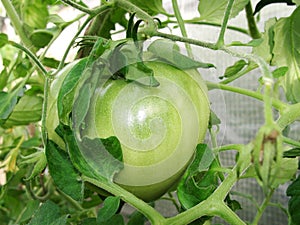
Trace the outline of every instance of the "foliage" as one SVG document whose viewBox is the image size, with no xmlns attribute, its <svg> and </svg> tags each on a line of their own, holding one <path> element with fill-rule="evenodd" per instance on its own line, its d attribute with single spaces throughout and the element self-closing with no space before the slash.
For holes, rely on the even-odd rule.
<svg viewBox="0 0 300 225">
<path fill-rule="evenodd" d="M 289 125 L 300 123 L 300 2 L 296 0 L 289 1 L 261 0 L 256 6 L 253 13 L 251 0 L 195 1 L 198 16 L 189 20 L 183 20 L 176 0 L 172 0 L 172 11 L 167 10 L 163 0 L 142 1 L 124 0 L 99 1 L 101 5 L 91 8 L 88 1 L 76 0 L 47 1 L 29 0 L 0 0 L 17 37 L 4 32 L 0 34 L 0 52 L 2 63 L 0 75 L 0 171 L 5 177 L 0 183 L 0 224 L 140 224 L 149 221 L 153 224 L 203 224 L 215 217 L 220 217 L 230 224 L 249 224 L 236 214 L 236 210 L 242 210 L 242 205 L 232 198 L 230 191 L 238 180 L 255 178 L 265 194 L 263 203 L 258 206 L 256 215 L 251 224 L 257 225 L 275 190 L 282 184 L 290 184 L 285 194 L 290 197 L 287 212 L 288 224 L 299 224 L 300 178 L 296 178 L 300 145 L 299 138 L 292 138 L 288 132 Z M 129 83 L 137 83 L 146 89 L 159 87 L 159 82 L 150 66 L 143 61 L 163 62 L 182 70 L 189 71 L 190 76 L 200 84 L 202 90 L 218 89 L 255 98 L 263 102 L 265 124 L 258 130 L 254 140 L 246 144 L 233 143 L 225 146 L 217 146 L 215 140 L 221 120 L 211 111 L 207 132 L 211 139 L 210 143 L 198 143 L 194 156 L 182 176 L 162 198 L 169 199 L 178 210 L 178 214 L 167 219 L 153 207 L 156 201 L 148 203 L 132 194 L 128 189 L 115 183 L 114 178 L 124 168 L 122 146 L 117 137 L 100 138 L 84 127 L 90 116 L 90 105 L 94 104 L 93 96 L 98 90 L 97 84 L 108 77 L 114 81 L 125 80 Z M 192 45 L 216 51 L 221 51 L 237 58 L 236 62 L 228 66 L 218 82 L 203 81 L 197 70 L 213 69 L 215 65 L 202 54 L 200 59 L 193 59 Z M 290 16 L 283 18 L 272 18 L 266 21 L 264 30 L 260 31 L 257 27 L 260 12 L 278 2 L 293 10 Z M 220 28 L 216 43 L 207 42 L 208 38 L 200 34 L 197 40 L 186 35 L 185 24 L 213 26 Z M 263 88 L 253 91 L 228 85 L 258 67 L 261 75 L 260 81 Z M 77 28 L 76 36 L 65 39 L 63 56 L 49 56 L 49 50 L 71 25 Z M 225 34 L 230 30 L 249 35 L 250 42 L 244 44 L 238 40 L 229 43 L 225 43 Z M 225 167 L 220 163 L 221 151 L 236 150 L 236 161 L 233 167 Z M 97 150 L 101 157 L 97 165 L 90 162 L 80 149 L 87 146 L 91 152 Z M 247 28 L 231 26 L 230 21 L 243 11 L 247 12 L 245 20 L 248 24 Z M 67 21 L 59 15 L 62 10 L 76 10 L 77 14 L 72 20 Z M 134 207 L 135 211 L 127 218 L 122 212 L 125 202 Z M 186 54 L 180 50 L 178 42 L 186 43 Z M 164 28 L 172 30 L 179 28 L 182 35 L 175 35 Z M 285 98 L 280 97 L 280 86 L 283 90 Z M 76 55 L 69 55 L 76 48 Z M 144 49 L 150 39 L 151 43 Z"/>
</svg>

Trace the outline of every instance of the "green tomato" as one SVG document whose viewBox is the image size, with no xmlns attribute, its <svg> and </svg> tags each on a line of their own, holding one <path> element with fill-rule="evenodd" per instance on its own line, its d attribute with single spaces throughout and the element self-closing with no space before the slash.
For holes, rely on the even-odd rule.
<svg viewBox="0 0 300 225">
<path fill-rule="evenodd" d="M 86 125 L 90 131 L 88 132 L 91 138 L 107 138 L 114 135 L 119 139 L 122 148 L 124 167 L 114 178 L 114 182 L 123 187 L 145 201 L 151 201 L 160 197 L 176 184 L 181 177 L 192 158 L 197 144 L 203 141 L 206 133 L 209 119 L 210 110 L 206 87 L 199 73 L 195 70 L 183 71 L 168 64 L 157 62 L 144 63 L 153 70 L 155 78 L 161 83 L 158 87 L 150 87 L 144 86 L 137 82 L 130 82 L 123 80 L 107 80 L 105 84 L 97 89 L 89 111 L 89 120 Z M 63 143 L 54 131 L 58 123 L 56 100 L 59 88 L 64 78 L 74 64 L 69 64 L 51 85 L 51 89 L 47 122 L 49 137 L 63 148 Z"/>
<path fill-rule="evenodd" d="M 157 87 L 148 87 L 135 82 L 128 82 L 124 80 L 110 80 L 96 92 L 96 98 L 91 115 L 91 128 L 93 124 L 96 137 L 105 138 L 115 135 L 121 143 L 123 155 L 124 169 L 115 176 L 115 182 L 144 200 L 151 201 L 161 196 L 180 179 L 192 157 L 197 144 L 203 141 L 207 129 L 210 111 L 206 86 L 197 71 L 183 71 L 164 63 L 154 62 L 147 62 L 146 65 L 152 69 L 155 77 L 161 84 Z"/>
</svg>

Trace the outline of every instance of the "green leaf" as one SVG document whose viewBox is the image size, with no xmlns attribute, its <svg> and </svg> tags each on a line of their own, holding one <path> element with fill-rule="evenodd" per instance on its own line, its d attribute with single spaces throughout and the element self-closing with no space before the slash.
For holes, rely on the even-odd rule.
<svg viewBox="0 0 300 225">
<path fill-rule="evenodd" d="M 300 205 L 300 176 L 298 176 L 296 180 L 292 183 L 290 185 L 287 189 L 286 194 L 291 197 L 288 204 L 288 210 L 291 217 L 291 222 L 297 225 L 300 220 L 300 213 L 299 209 Z"/>
<path fill-rule="evenodd" d="M 274 78 L 278 78 L 282 77 L 287 73 L 288 69 L 288 67 L 285 66 L 277 68 L 273 71 L 272 72 Z"/>
<path fill-rule="evenodd" d="M 292 0 L 292 2 L 294 2 L 298 7 L 300 4 L 300 0 Z"/>
<path fill-rule="evenodd" d="M 179 46 L 174 42 L 170 40 L 162 39 L 158 39 L 149 45 L 148 50 L 152 53 L 156 60 L 160 60 L 164 62 L 166 62 L 178 68 L 183 70 L 187 69 L 200 68 L 209 68 L 214 67 L 214 65 L 209 63 L 205 63 L 193 60 L 187 56 L 183 55 L 180 51 Z"/>
<path fill-rule="evenodd" d="M 129 219 L 129 220 L 127 224 L 128 225 L 144 225 L 147 220 L 145 216 L 141 213 L 138 211 L 133 212 L 130 216 Z"/>
<path fill-rule="evenodd" d="M 54 182 L 59 189 L 77 201 L 83 201 L 83 183 L 80 179 L 80 176 L 77 171 L 72 164 L 69 158 L 67 153 L 61 149 L 53 142 L 49 139 L 46 146 L 46 154 L 49 170 Z"/>
<path fill-rule="evenodd" d="M 234 65 L 227 67 L 223 76 L 219 78 L 227 78 L 235 75 L 243 69 L 247 64 L 247 62 L 243 60 L 240 60 L 236 62 L 235 61 Z"/>
<path fill-rule="evenodd" d="M 200 0 L 199 2 L 198 9 L 200 16 L 199 20 L 204 20 L 202 21 L 221 23 L 223 19 L 228 2 L 228 0 Z M 243 10 L 247 4 L 248 4 L 249 0 L 235 0 L 231 11 L 230 18 L 233 18 L 239 14 L 239 12 Z"/>
<path fill-rule="evenodd" d="M 28 224 L 29 225 L 63 225 L 67 224 L 67 217 L 69 216 L 65 215 L 61 216 L 60 210 L 59 206 L 54 203 L 51 201 L 47 201 L 41 205 L 34 215 L 32 219 Z"/>
<path fill-rule="evenodd" d="M 162 0 L 153 0 L 149 1 L 139 0 L 130 0 L 130 2 L 131 2 L 148 13 L 149 14 L 153 16 L 153 15 L 162 14 L 166 14 L 165 8 L 164 10 L 162 3 Z"/>
<path fill-rule="evenodd" d="M 209 126 L 207 127 L 212 128 L 212 126 L 221 124 L 221 121 L 217 115 L 211 110 L 210 113 Z"/>
<path fill-rule="evenodd" d="M 23 22 L 27 25 L 35 29 L 38 29 L 45 28 L 47 24 L 47 19 L 49 15 L 47 7 L 47 3 L 46 5 L 45 2 L 38 0 L 25 0 L 22 5 L 21 7 L 22 15 Z"/>
<path fill-rule="evenodd" d="M 8 38 L 7 34 L 1 33 L 0 34 L 0 48 L 4 47 L 8 42 L 9 41 Z"/>
<path fill-rule="evenodd" d="M 14 108 L 13 111 L 7 120 L 4 125 L 6 127 L 18 126 L 22 125 L 26 125 L 30 123 L 40 121 L 42 113 L 43 98 L 38 96 L 34 95 L 33 96 L 25 94 L 24 96 L 20 98 L 20 99 Z"/>
<path fill-rule="evenodd" d="M 23 89 L 19 89 L 21 88 L 17 89 L 14 92 L 10 93 L 4 92 L 0 92 L 0 106 L 1 104 L 0 111 L 0 126 L 4 124 L 4 123 L 8 118 L 13 111 L 13 110 L 17 103 L 18 99 L 23 93 Z"/>
<path fill-rule="evenodd" d="M 119 209 L 120 203 L 120 197 L 119 197 L 110 196 L 105 199 L 103 207 L 99 209 L 97 216 L 97 224 L 100 224 L 104 222 L 108 221 L 116 214 Z"/>
<path fill-rule="evenodd" d="M 300 148 L 294 148 L 289 150 L 288 150 L 283 153 L 283 156 L 287 158 L 291 158 L 298 157 L 300 156 Z"/>
<path fill-rule="evenodd" d="M 212 150 L 208 148 L 206 144 L 198 144 L 196 152 L 195 158 L 185 173 L 178 186 L 177 191 L 178 198 L 181 204 L 184 209 L 188 209 L 194 206 L 209 197 L 218 186 L 218 176 L 217 171 L 214 170 L 217 166 Z"/>
<path fill-rule="evenodd" d="M 83 73 L 86 67 L 88 58 L 86 58 L 81 60 L 76 64 L 74 65 L 70 71 L 66 76 L 62 84 L 58 95 L 57 102 L 57 107 L 59 118 L 62 123 L 67 125 L 69 122 L 69 115 L 72 110 L 75 92 L 79 79 Z"/>
<path fill-rule="evenodd" d="M 22 223 L 23 223 L 29 220 L 33 215 L 38 208 L 40 204 L 41 203 L 37 200 L 29 200 L 26 205 L 25 209 L 24 210 L 20 216 L 20 218 L 19 222 Z"/>
<path fill-rule="evenodd" d="M 274 43 L 275 41 L 273 52 L 274 56 L 273 60 L 274 64 L 280 67 L 288 67 L 289 69 L 285 76 L 282 79 L 282 85 L 284 89 L 286 94 L 286 98 L 293 103 L 300 102 L 300 39 L 300 7 L 297 7 L 290 17 L 285 18 L 281 18 L 276 24 L 274 30 L 275 34 L 274 39 Z"/>
<path fill-rule="evenodd" d="M 57 36 L 61 30 L 57 27 L 52 27 L 54 28 L 42 29 L 38 29 L 33 31 L 30 36 L 30 39 L 34 46 L 38 48 L 43 48 L 47 46 L 53 38 Z"/>
</svg>

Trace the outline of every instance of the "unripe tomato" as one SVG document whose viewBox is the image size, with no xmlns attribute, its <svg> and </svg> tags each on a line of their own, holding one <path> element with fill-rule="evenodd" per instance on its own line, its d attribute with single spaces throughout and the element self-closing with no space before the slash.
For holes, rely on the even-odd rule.
<svg viewBox="0 0 300 225">
<path fill-rule="evenodd" d="M 155 78 L 161 83 L 158 87 L 149 87 L 134 81 L 108 79 L 105 84 L 98 88 L 94 94 L 89 111 L 89 121 L 85 121 L 85 126 L 91 128 L 89 134 L 91 138 L 107 138 L 114 135 L 119 139 L 122 148 L 124 167 L 114 178 L 114 182 L 146 201 L 151 201 L 160 197 L 173 186 L 181 177 L 192 158 L 197 144 L 203 141 L 207 130 L 210 110 L 206 86 L 196 70 L 184 71 L 167 64 L 159 62 L 147 62 L 146 65 L 153 70 Z M 62 82 L 59 81 L 52 83 L 51 90 L 55 89 L 50 96 L 55 105 L 49 105 L 49 113 L 55 118 L 47 122 L 50 139 L 61 143 L 57 135 L 50 131 L 58 125 L 56 103 L 57 89 Z M 63 78 L 70 69 L 70 64 L 59 77 Z M 93 155 L 96 151 L 92 154 L 82 154 L 92 156 L 86 161 L 91 161 L 95 157 L 102 157 Z M 90 151 L 82 149 L 81 151 Z"/>
<path fill-rule="evenodd" d="M 152 69 L 155 77 L 161 84 L 157 87 L 144 86 L 136 82 L 128 82 L 124 80 L 109 80 L 103 87 L 98 90 L 91 118 L 91 123 L 95 124 L 96 136 L 102 138 L 116 136 L 121 143 L 123 155 L 124 168 L 115 178 L 115 182 L 132 192 L 139 197 L 147 201 L 155 199 L 164 194 L 181 176 L 193 156 L 196 145 L 203 141 L 207 129 L 210 111 L 206 88 L 199 74 L 194 71 L 183 71 L 165 63 L 149 62 L 145 64 Z"/>
</svg>

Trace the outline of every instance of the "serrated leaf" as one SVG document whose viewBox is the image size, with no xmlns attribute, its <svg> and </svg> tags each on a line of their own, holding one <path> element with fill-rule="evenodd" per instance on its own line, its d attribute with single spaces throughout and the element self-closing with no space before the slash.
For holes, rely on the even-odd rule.
<svg viewBox="0 0 300 225">
<path fill-rule="evenodd" d="M 195 158 L 188 168 L 180 182 L 178 186 L 177 191 L 178 198 L 181 204 L 184 209 L 188 209 L 194 206 L 209 197 L 217 187 L 218 183 L 218 174 L 214 169 L 216 166 L 214 155 L 210 149 L 204 144 L 198 144 L 196 151 Z"/>
<path fill-rule="evenodd" d="M 203 68 L 209 68 L 214 67 L 214 65 L 209 63 L 205 63 L 191 59 L 190 57 L 186 56 L 181 53 L 178 45 L 174 42 L 170 40 L 162 39 L 158 39 L 149 45 L 148 50 L 149 52 L 153 53 L 153 55 L 158 61 L 161 60 L 170 64 L 180 69 L 184 69 Z"/>
<path fill-rule="evenodd" d="M 228 0 L 200 0 L 199 2 L 198 9 L 200 16 L 199 20 L 203 20 L 208 22 L 212 22 L 221 23 L 223 19 L 224 15 L 228 2 Z M 243 10 L 247 4 L 248 4 L 249 0 L 235 0 L 231 11 L 230 18 L 233 18 L 239 14 L 239 12 Z"/>
<path fill-rule="evenodd" d="M 28 224 L 29 225 L 65 225 L 67 222 L 67 215 L 62 216 L 60 212 L 60 207 L 51 201 L 47 201 L 41 205 L 34 215 L 32 219 Z"/>
<path fill-rule="evenodd" d="M 300 46 L 300 7 L 298 7 L 293 13 L 290 17 L 280 19 L 276 24 L 274 30 L 275 33 L 274 40 L 275 43 L 273 52 L 274 56 L 273 60 L 274 64 L 280 67 L 288 67 L 289 69 L 285 76 L 282 79 L 282 85 L 284 89 L 286 94 L 286 98 L 293 103 L 300 102 Z"/>
<path fill-rule="evenodd" d="M 49 170 L 54 182 L 59 189 L 72 198 L 77 201 L 83 201 L 83 183 L 80 179 L 80 176 L 78 172 L 74 167 L 71 162 L 66 152 L 58 147 L 55 143 L 49 140 L 46 146 L 46 154 Z"/>
<path fill-rule="evenodd" d="M 110 196 L 105 199 L 103 207 L 99 209 L 97 216 L 97 224 L 101 224 L 102 223 L 110 220 L 117 212 L 119 208 L 120 204 L 120 197 Z"/>
</svg>

